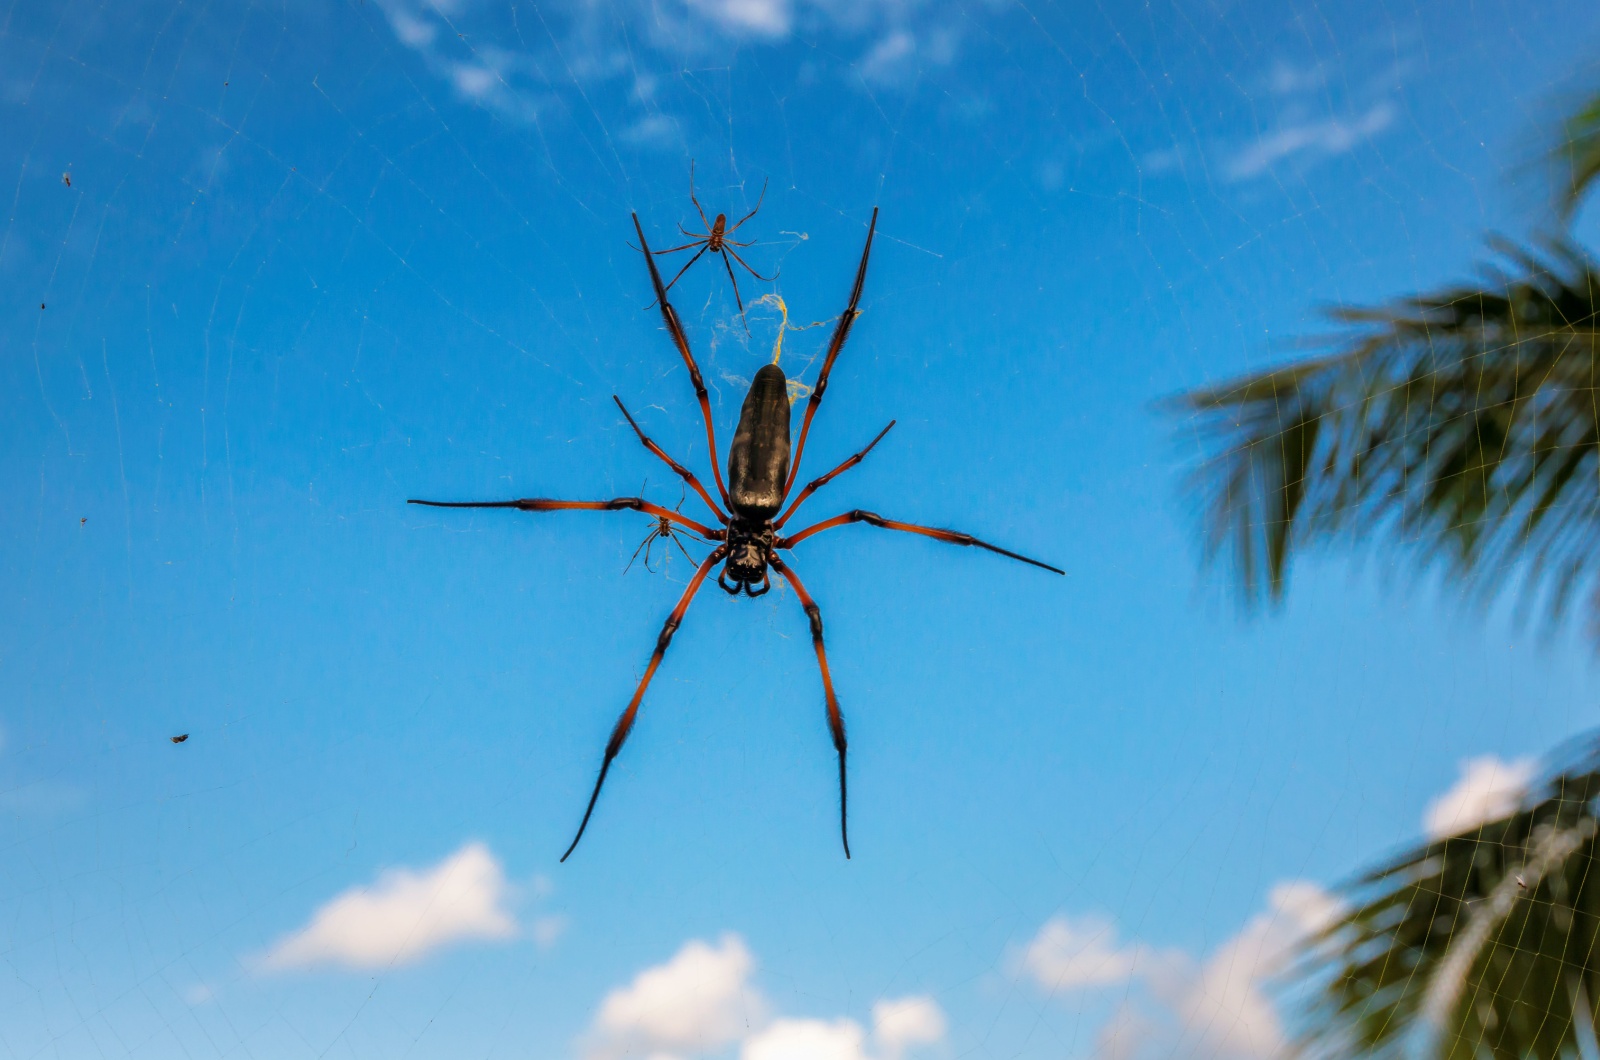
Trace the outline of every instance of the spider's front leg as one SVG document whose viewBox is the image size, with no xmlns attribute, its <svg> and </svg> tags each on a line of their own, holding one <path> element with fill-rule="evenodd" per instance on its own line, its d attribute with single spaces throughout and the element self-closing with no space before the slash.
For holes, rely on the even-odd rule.
<svg viewBox="0 0 1600 1060">
<path fill-rule="evenodd" d="M 407 504 L 447 508 L 504 508 L 537 512 L 572 510 L 610 511 L 631 509 L 643 512 L 682 526 L 712 541 L 722 541 L 725 537 L 726 531 L 705 526 L 676 512 L 636 497 L 622 497 L 601 501 L 576 501 L 539 498 L 527 498 L 503 501 L 448 502 L 408 498 Z"/>
<path fill-rule="evenodd" d="M 616 723 L 607 744 L 600 772 L 576 835 L 561 859 L 563 863 L 575 849 L 585 832 L 610 767 L 631 732 L 642 699 L 691 602 L 711 569 L 726 553 L 726 545 L 719 545 L 700 565 L 662 629 L 646 670 L 632 698 Z"/>
</svg>

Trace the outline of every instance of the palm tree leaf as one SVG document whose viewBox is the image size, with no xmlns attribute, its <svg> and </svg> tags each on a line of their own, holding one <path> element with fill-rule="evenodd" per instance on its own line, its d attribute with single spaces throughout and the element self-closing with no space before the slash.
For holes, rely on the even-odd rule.
<svg viewBox="0 0 1600 1060">
<path fill-rule="evenodd" d="M 1455 1060 L 1485 1057 L 1547 1058 L 1579 1056 L 1579 1039 L 1600 1015 L 1600 873 L 1595 872 L 1600 821 L 1600 737 L 1582 740 L 1566 765 L 1550 770 L 1513 815 L 1410 849 L 1345 886 L 1346 913 L 1306 943 L 1290 980 L 1303 986 L 1297 1052 L 1320 1058 L 1429 1056 Z"/>
<path fill-rule="evenodd" d="M 1561 169 L 1562 184 L 1559 207 L 1564 217 L 1570 217 L 1583 197 L 1588 188 L 1600 174 L 1600 95 L 1597 95 L 1565 124 L 1565 142 L 1558 147 L 1555 154 Z"/>
<path fill-rule="evenodd" d="M 1183 394 L 1171 404 L 1190 418 L 1203 450 L 1190 482 L 1202 510 L 1207 558 L 1230 555 L 1247 602 L 1281 596 L 1292 557 L 1302 547 L 1349 531 L 1364 538 L 1383 536 L 1429 564 L 1439 561 L 1489 595 L 1501 584 L 1507 566 L 1521 563 L 1547 576 L 1527 586 L 1563 609 L 1575 590 L 1600 588 L 1600 424 L 1600 270 L 1581 250 L 1557 243 L 1543 257 L 1500 243 L 1506 270 L 1484 269 L 1485 282 L 1412 297 L 1382 308 L 1339 308 L 1328 315 L 1346 328 L 1320 357 Z"/>
</svg>

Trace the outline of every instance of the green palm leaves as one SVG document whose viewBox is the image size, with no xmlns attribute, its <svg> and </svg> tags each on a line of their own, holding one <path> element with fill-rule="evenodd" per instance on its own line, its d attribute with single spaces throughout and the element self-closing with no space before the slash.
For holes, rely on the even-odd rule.
<svg viewBox="0 0 1600 1060">
<path fill-rule="evenodd" d="M 1591 260 L 1571 246 L 1556 246 L 1544 260 L 1504 247 L 1511 269 L 1490 271 L 1484 284 L 1422 295 L 1383 309 L 1336 310 L 1333 318 L 1356 329 L 1338 353 L 1187 394 L 1180 401 L 1194 412 L 1208 454 L 1196 473 L 1211 553 L 1229 550 L 1245 591 L 1252 596 L 1281 594 L 1293 550 L 1341 531 L 1381 532 L 1490 590 L 1505 580 L 1509 564 L 1528 558 L 1554 612 L 1562 612 L 1574 591 L 1600 586 L 1600 274 Z"/>
<path fill-rule="evenodd" d="M 1560 238 L 1536 254 L 1504 242 L 1493 245 L 1499 260 L 1475 283 L 1423 294 L 1374 309 L 1341 309 L 1330 314 L 1343 330 L 1322 356 L 1185 394 L 1173 403 L 1192 419 L 1203 449 L 1191 483 L 1200 501 L 1207 555 L 1229 557 L 1247 600 L 1275 599 L 1284 592 L 1292 557 L 1308 545 L 1336 537 L 1387 540 L 1426 568 L 1442 568 L 1486 598 L 1513 583 L 1558 619 L 1582 607 L 1600 643 L 1600 268 L 1586 252 Z M 1510 814 L 1466 834 L 1430 841 L 1400 855 L 1345 887 L 1346 913 L 1307 945 L 1291 982 L 1303 1018 L 1298 1050 L 1311 1057 L 1600 1058 L 1594 1026 L 1600 1010 L 1599 740 L 1592 738 Z M 1599 95 L 1566 124 L 1566 142 L 1553 154 L 1561 169 L 1561 217 L 1570 220 L 1585 192 L 1600 178 Z"/>
<path fill-rule="evenodd" d="M 1565 143 L 1554 152 L 1558 163 L 1563 168 L 1560 206 L 1564 217 L 1570 218 L 1588 187 L 1600 174 L 1600 96 L 1597 96 L 1567 122 Z"/>
<path fill-rule="evenodd" d="M 1552 617 L 1564 615 L 1577 594 L 1586 596 L 1592 619 L 1600 619 L 1600 271 L 1587 253 L 1559 239 L 1539 255 L 1499 242 L 1500 265 L 1486 269 L 1480 283 L 1418 295 L 1383 308 L 1334 310 L 1330 316 L 1347 329 L 1324 356 L 1188 393 L 1173 403 L 1192 415 L 1205 452 L 1191 482 L 1201 500 L 1208 556 L 1229 555 L 1247 599 L 1274 598 L 1283 593 L 1292 555 L 1306 545 L 1347 531 L 1357 536 L 1386 535 L 1428 564 L 1438 560 L 1470 584 L 1491 593 L 1522 572 L 1527 591 L 1542 595 Z M 1600 175 L 1600 96 L 1568 123 L 1568 141 L 1560 153 L 1570 172 L 1567 212 Z"/>
<path fill-rule="evenodd" d="M 1596 873 L 1596 798 L 1600 796 L 1600 744 L 1590 739 L 1566 766 L 1549 775 L 1514 814 L 1472 831 L 1421 846 L 1366 874 L 1349 889 L 1352 911 L 1311 942 L 1298 973 L 1318 986 L 1309 1005 L 1300 1047 L 1306 1055 L 1322 1057 L 1438 1056 L 1450 1059 L 1579 1056 L 1594 1043 L 1595 1004 L 1600 991 L 1600 873 Z"/>
</svg>

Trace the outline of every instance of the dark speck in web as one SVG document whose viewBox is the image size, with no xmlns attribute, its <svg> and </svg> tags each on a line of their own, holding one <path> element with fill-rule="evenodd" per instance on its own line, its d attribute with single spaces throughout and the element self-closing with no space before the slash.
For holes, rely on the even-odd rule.
<svg viewBox="0 0 1600 1060">
<path fill-rule="evenodd" d="M 183 734 L 177 735 L 170 737 L 171 742 L 175 744 L 180 744 L 184 742 L 189 738 L 189 734 L 185 733 Z"/>
</svg>

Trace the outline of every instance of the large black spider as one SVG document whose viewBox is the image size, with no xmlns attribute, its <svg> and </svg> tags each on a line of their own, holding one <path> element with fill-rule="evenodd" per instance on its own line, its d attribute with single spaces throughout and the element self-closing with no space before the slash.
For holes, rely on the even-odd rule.
<svg viewBox="0 0 1600 1060">
<path fill-rule="evenodd" d="M 729 456 L 727 484 L 721 474 L 708 393 L 677 315 L 670 302 L 636 214 L 632 216 L 665 325 L 685 363 L 703 415 L 715 482 L 727 511 L 720 507 L 694 474 L 674 460 L 644 433 L 618 397 L 613 397 L 644 446 L 662 460 L 698 494 L 722 526 L 715 529 L 637 497 L 579 501 L 532 498 L 505 501 L 447 502 L 412 499 L 408 503 L 457 508 L 512 508 L 525 511 L 634 509 L 685 528 L 718 545 L 700 564 L 663 627 L 645 673 L 611 733 L 595 785 L 578 830 L 562 859 L 564 863 L 582 838 L 611 765 L 631 731 L 641 700 L 690 604 L 713 566 L 725 561 L 716 581 L 728 594 L 758 597 L 770 590 L 769 566 L 789 581 L 807 614 L 825 693 L 828 722 L 839 763 L 841 839 L 848 859 L 845 728 L 826 659 L 820 610 L 800 579 L 778 554 L 823 531 L 859 521 L 881 528 L 915 533 L 961 546 L 975 546 L 1063 575 L 1063 570 L 957 532 L 886 519 L 869 511 L 855 510 L 824 520 L 786 536 L 779 532 L 804 501 L 835 477 L 860 463 L 895 423 L 887 425 L 871 443 L 826 474 L 808 483 L 783 510 L 795 483 L 811 423 L 826 390 L 829 375 L 857 316 L 878 213 L 875 208 L 847 307 L 835 327 L 821 371 L 807 403 L 801 430 L 790 460 L 790 405 L 785 374 L 775 363 L 760 368 L 744 400 Z"/>
</svg>

